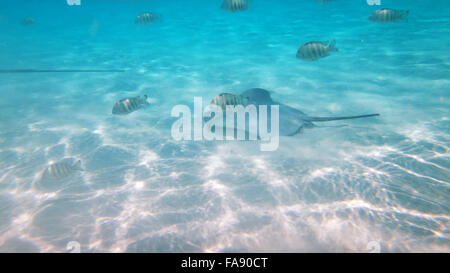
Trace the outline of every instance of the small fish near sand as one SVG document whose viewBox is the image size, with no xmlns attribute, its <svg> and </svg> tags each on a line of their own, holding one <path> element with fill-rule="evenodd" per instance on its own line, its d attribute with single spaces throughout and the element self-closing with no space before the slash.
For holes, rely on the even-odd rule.
<svg viewBox="0 0 450 273">
<path fill-rule="evenodd" d="M 224 0 L 221 6 L 222 9 L 228 11 L 233 12 L 244 11 L 248 9 L 249 7 L 249 1 L 247 0 Z"/>
<path fill-rule="evenodd" d="M 381 10 L 377 10 L 374 12 L 369 16 L 369 20 L 379 24 L 396 22 L 404 20 L 408 20 L 407 18 L 409 14 L 409 10 L 404 10 L 384 9 L 379 9 Z"/>
<path fill-rule="evenodd" d="M 147 12 L 145 12 L 135 18 L 135 24 L 142 25 L 146 26 L 147 25 L 154 23 L 161 20 L 161 16 L 158 15 L 153 13 Z"/>
<path fill-rule="evenodd" d="M 301 46 L 298 50 L 296 55 L 299 59 L 307 61 L 312 61 L 320 59 L 326 57 L 330 55 L 329 52 L 334 51 L 338 51 L 335 40 L 334 40 L 330 42 L 327 42 L 329 41 L 323 42 L 315 41 L 309 42 Z"/>
<path fill-rule="evenodd" d="M 25 26 L 29 26 L 34 24 L 35 23 L 35 19 L 31 17 L 27 17 L 25 18 L 21 21 L 21 25 Z"/>
<path fill-rule="evenodd" d="M 112 114 L 115 115 L 126 115 L 131 113 L 141 108 L 146 105 L 150 105 L 147 101 L 148 96 L 144 94 L 144 96 L 131 97 L 123 99 L 115 103 L 112 110 Z"/>
<path fill-rule="evenodd" d="M 210 104 L 212 105 L 216 105 L 220 107 L 224 110 L 225 110 L 227 105 L 234 106 L 240 105 L 245 106 L 248 104 L 248 99 L 239 95 L 235 95 L 230 93 L 221 93 L 213 98 Z"/>
<path fill-rule="evenodd" d="M 52 164 L 46 169 L 45 174 L 46 175 L 52 179 L 56 179 L 57 180 L 67 178 L 79 171 L 84 171 L 84 170 L 81 166 L 81 160 L 79 160 L 74 163 L 73 161 L 67 160 L 62 160 L 60 161 Z"/>
</svg>

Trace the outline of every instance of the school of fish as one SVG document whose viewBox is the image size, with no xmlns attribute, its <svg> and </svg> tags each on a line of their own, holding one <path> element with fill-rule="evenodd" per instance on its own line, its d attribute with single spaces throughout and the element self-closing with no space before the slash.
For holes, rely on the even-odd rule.
<svg viewBox="0 0 450 273">
<path fill-rule="evenodd" d="M 299 59 L 305 61 L 315 61 L 330 56 L 330 52 L 337 52 L 336 41 L 308 41 L 298 48 L 296 56 Z M 127 115 L 140 109 L 149 104 L 147 95 L 142 96 L 128 97 L 121 99 L 114 104 L 111 113 L 114 115 Z M 398 22 L 408 20 L 409 10 L 399 10 L 385 8 L 374 11 L 368 18 L 370 21 L 381 24 Z M 79 171 L 83 171 L 80 160 L 74 163 L 70 163 L 66 161 L 60 161 L 50 165 L 45 171 L 51 177 L 55 179 L 63 179 L 68 177 Z M 215 105 L 225 110 L 227 106 L 248 105 L 249 99 L 241 95 L 237 95 L 229 93 L 221 93 L 213 98 L 209 105 Z M 235 12 L 248 10 L 250 6 L 249 0 L 224 0 L 221 6 L 222 9 L 231 12 Z M 152 12 L 144 12 L 135 17 L 135 24 L 146 26 L 152 24 L 161 20 L 161 16 Z M 20 22 L 24 26 L 29 26 L 35 24 L 35 19 L 31 17 L 26 17 Z M 323 4 L 328 4 L 336 0 L 314 0 L 318 3 Z"/>
</svg>

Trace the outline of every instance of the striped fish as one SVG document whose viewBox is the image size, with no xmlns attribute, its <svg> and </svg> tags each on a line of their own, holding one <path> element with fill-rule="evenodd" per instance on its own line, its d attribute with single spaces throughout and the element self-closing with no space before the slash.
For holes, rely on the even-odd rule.
<svg viewBox="0 0 450 273">
<path fill-rule="evenodd" d="M 409 10 L 403 10 L 383 9 L 379 9 L 381 10 L 377 10 L 374 12 L 369 16 L 369 20 L 370 20 L 377 23 L 385 23 L 396 22 L 402 20 L 407 20 L 407 16 L 409 15 Z"/>
<path fill-rule="evenodd" d="M 50 165 L 47 169 L 47 171 L 51 178 L 56 179 L 61 179 L 66 178 L 78 171 L 83 171 L 82 167 L 81 166 L 81 162 L 79 159 L 76 163 L 65 161 L 64 160 Z"/>
<path fill-rule="evenodd" d="M 115 103 L 112 110 L 112 114 L 117 115 L 126 115 L 139 109 L 143 106 L 149 104 L 147 101 L 147 95 L 145 95 L 141 97 L 141 96 L 126 98 L 121 100 Z"/>
<path fill-rule="evenodd" d="M 146 12 L 136 17 L 135 22 L 135 24 L 144 25 L 148 25 L 157 21 L 160 20 L 160 16 L 149 12 Z"/>
<path fill-rule="evenodd" d="M 239 95 L 235 95 L 230 93 L 221 93 L 213 98 L 210 104 L 219 106 L 220 107 L 224 110 L 225 110 L 227 105 L 231 105 L 235 106 L 239 105 L 246 106 L 248 102 L 248 99 L 243 97 Z"/>
<path fill-rule="evenodd" d="M 232 12 L 243 11 L 248 9 L 249 5 L 248 1 L 246 0 L 224 0 L 221 7 L 223 9 Z"/>
<path fill-rule="evenodd" d="M 335 45 L 336 44 L 334 40 L 331 42 L 317 42 L 315 41 L 306 43 L 299 48 L 297 52 L 297 58 L 308 61 L 319 60 L 317 59 L 323 58 L 329 56 L 329 52 L 332 51 L 338 51 L 338 50 Z"/>
</svg>

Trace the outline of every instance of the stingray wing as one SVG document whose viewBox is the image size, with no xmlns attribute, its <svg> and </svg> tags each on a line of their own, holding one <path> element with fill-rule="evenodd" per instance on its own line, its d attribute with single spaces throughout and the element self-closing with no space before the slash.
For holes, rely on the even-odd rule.
<svg viewBox="0 0 450 273">
<path fill-rule="evenodd" d="M 255 106 L 264 105 L 268 106 L 268 123 L 272 122 L 271 121 L 270 114 L 270 106 L 275 105 L 279 105 L 279 136 L 291 136 L 299 132 L 304 127 L 312 126 L 312 123 L 306 119 L 306 115 L 301 111 L 286 105 L 273 101 L 270 95 L 269 91 L 259 88 L 252 88 L 242 93 L 241 95 L 249 100 L 249 104 L 254 104 Z"/>
<path fill-rule="evenodd" d="M 291 136 L 296 134 L 300 132 L 304 128 L 313 126 L 312 123 L 303 118 L 307 116 L 302 112 L 289 106 L 283 104 L 279 104 L 279 132 L 280 136 Z"/>
</svg>

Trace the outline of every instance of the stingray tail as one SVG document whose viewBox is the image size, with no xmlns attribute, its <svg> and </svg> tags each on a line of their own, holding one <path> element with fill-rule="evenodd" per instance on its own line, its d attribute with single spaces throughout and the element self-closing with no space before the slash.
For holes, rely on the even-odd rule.
<svg viewBox="0 0 450 273">
<path fill-rule="evenodd" d="M 379 116 L 379 114 L 371 114 L 367 115 L 352 116 L 342 117 L 307 117 L 306 120 L 312 122 L 322 122 L 340 120 L 353 119 L 370 117 Z"/>
</svg>

